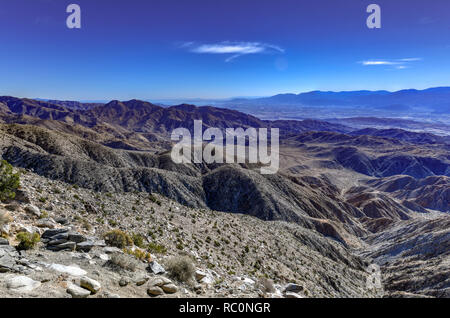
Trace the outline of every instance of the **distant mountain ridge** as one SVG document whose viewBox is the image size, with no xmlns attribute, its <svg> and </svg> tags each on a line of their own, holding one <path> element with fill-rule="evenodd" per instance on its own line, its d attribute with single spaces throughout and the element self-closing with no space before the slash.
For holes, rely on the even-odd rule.
<svg viewBox="0 0 450 318">
<path fill-rule="evenodd" d="M 45 120 L 53 120 L 60 121 L 70 124 L 77 124 L 91 128 L 99 125 L 106 124 L 133 132 L 148 133 L 166 133 L 178 127 L 193 129 L 194 120 L 202 120 L 204 127 L 231 128 L 241 127 L 246 128 L 250 127 L 261 128 L 278 128 L 285 133 L 296 133 L 311 130 L 343 132 L 348 132 L 352 129 L 338 123 L 334 124 L 323 121 L 310 120 L 298 121 L 266 121 L 239 111 L 208 106 L 197 106 L 185 104 L 168 107 L 163 107 L 144 101 L 138 100 L 122 101 L 114 100 L 105 104 L 85 104 L 74 102 L 65 102 L 59 101 L 53 102 L 3 96 L 0 99 L 0 112 L 6 114 L 24 115 Z"/>
<path fill-rule="evenodd" d="M 241 98 L 231 100 L 230 103 L 239 104 L 252 104 L 269 105 L 277 104 L 290 105 L 313 106 L 336 106 L 369 107 L 383 109 L 394 107 L 397 110 L 405 111 L 411 108 L 425 108 L 438 113 L 445 113 L 450 111 L 450 87 L 437 87 L 422 90 L 408 89 L 392 92 L 382 90 L 378 91 L 370 91 L 366 90 L 356 91 L 343 91 L 339 92 L 325 91 L 314 91 L 297 94 L 280 94 L 269 97 L 252 99 L 245 99 Z"/>
</svg>

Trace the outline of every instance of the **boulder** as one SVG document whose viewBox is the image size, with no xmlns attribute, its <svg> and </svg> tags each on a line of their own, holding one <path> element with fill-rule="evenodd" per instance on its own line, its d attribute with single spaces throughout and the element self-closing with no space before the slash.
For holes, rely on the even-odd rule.
<svg viewBox="0 0 450 318">
<path fill-rule="evenodd" d="M 69 223 L 69 220 L 67 218 L 63 217 L 57 217 L 53 220 L 55 220 L 55 222 L 59 223 L 57 224 L 65 225 Z"/>
<path fill-rule="evenodd" d="M 155 261 L 151 261 L 153 262 L 150 262 L 148 267 L 153 273 L 157 275 L 159 274 L 163 274 L 165 273 L 165 269 L 158 263 Z"/>
<path fill-rule="evenodd" d="M 50 269 L 63 273 L 73 276 L 83 276 L 87 274 L 87 272 L 77 266 L 72 265 L 70 266 L 63 265 L 59 264 L 51 264 L 49 267 Z"/>
<path fill-rule="evenodd" d="M 70 282 L 68 282 L 67 285 L 67 293 L 68 293 L 74 298 L 84 298 L 88 297 L 91 293 L 92 292 L 88 290 L 80 287 Z"/>
<path fill-rule="evenodd" d="M 26 276 L 14 276 L 6 279 L 6 284 L 7 288 L 13 291 L 18 292 L 24 293 L 29 292 L 33 290 L 41 285 L 41 283 L 30 278 Z"/>
<path fill-rule="evenodd" d="M 106 254 L 100 254 L 96 255 L 97 257 L 104 261 L 108 261 L 112 258 L 108 255 Z"/>
<path fill-rule="evenodd" d="M 29 204 L 25 206 L 25 211 L 37 217 L 40 217 L 41 215 L 40 209 L 36 206 L 31 204 Z"/>
<path fill-rule="evenodd" d="M 76 250 L 79 251 L 84 252 L 88 252 L 95 246 L 95 242 L 91 241 L 86 241 L 76 244 Z"/>
<path fill-rule="evenodd" d="M 1 237 L 0 238 L 0 245 L 9 245 L 9 243 L 8 239 Z"/>
<path fill-rule="evenodd" d="M 199 281 L 202 283 L 208 285 L 212 285 L 214 282 L 214 278 L 210 275 L 208 275 L 204 277 Z"/>
<path fill-rule="evenodd" d="M 65 239 L 67 241 L 69 236 L 68 233 L 69 232 L 63 232 L 65 233 L 60 233 L 55 235 L 50 238 L 50 240 L 58 240 Z"/>
<path fill-rule="evenodd" d="M 123 287 L 127 286 L 130 282 L 130 280 L 128 278 L 122 277 L 119 282 L 119 286 Z"/>
<path fill-rule="evenodd" d="M 37 221 L 36 221 L 35 225 L 40 228 L 47 228 L 52 229 L 56 228 L 57 224 L 53 219 L 49 218 L 43 218 L 45 219 L 41 219 Z"/>
<path fill-rule="evenodd" d="M 51 238 L 53 239 L 46 244 L 49 246 L 53 246 L 63 244 L 68 242 L 67 238 L 55 239 Z"/>
<path fill-rule="evenodd" d="M 135 279 L 135 284 L 138 286 L 144 285 L 149 279 L 149 277 L 145 275 L 141 276 L 140 276 Z"/>
<path fill-rule="evenodd" d="M 76 245 L 76 243 L 74 242 L 67 242 L 57 245 L 49 245 L 48 244 L 47 249 L 54 251 L 58 251 L 67 250 L 73 251 L 75 249 Z"/>
<path fill-rule="evenodd" d="M 176 285 L 172 284 L 164 284 L 166 285 L 162 285 L 161 287 L 163 291 L 170 294 L 175 293 L 179 290 L 178 289 Z"/>
<path fill-rule="evenodd" d="M 7 235 L 9 234 L 11 229 L 11 225 L 9 224 L 2 224 L 4 225 L 0 225 L 0 234 L 3 233 L 7 234 Z"/>
<path fill-rule="evenodd" d="M 68 229 L 66 228 L 61 228 L 57 229 L 49 229 L 44 232 L 41 237 L 41 238 L 46 239 L 52 238 L 54 236 L 58 234 L 68 232 Z"/>
<path fill-rule="evenodd" d="M 204 272 L 200 270 L 197 270 L 195 273 L 195 278 L 197 281 L 201 281 L 203 278 L 207 276 L 207 273 Z"/>
<path fill-rule="evenodd" d="M 69 232 L 68 235 L 68 240 L 76 243 L 80 243 L 85 241 L 87 240 L 85 236 L 79 233 L 75 232 Z"/>
<path fill-rule="evenodd" d="M 291 292 L 295 293 L 303 291 L 303 286 L 293 283 L 288 283 L 284 288 L 284 292 Z"/>
<path fill-rule="evenodd" d="M 161 276 L 159 277 L 155 277 L 149 280 L 148 285 L 149 286 L 156 286 L 160 287 L 167 284 L 171 284 L 172 282 L 171 280 L 165 277 Z"/>
<path fill-rule="evenodd" d="M 101 286 L 99 282 L 90 278 L 86 276 L 85 276 L 80 279 L 80 286 L 89 290 L 92 294 L 96 294 L 101 288 Z"/>
<path fill-rule="evenodd" d="M 164 294 L 164 292 L 161 287 L 155 286 L 150 286 L 152 287 L 148 287 L 147 292 L 148 295 L 151 296 L 158 296 Z"/>
<path fill-rule="evenodd" d="M 26 232 L 32 234 L 36 232 L 39 232 L 38 228 L 37 228 L 33 226 L 28 225 L 18 224 L 17 227 L 17 232 Z"/>
<path fill-rule="evenodd" d="M 6 272 L 13 271 L 14 267 L 16 266 L 16 262 L 14 258 L 7 254 L 2 256 L 0 251 L 0 273 L 4 273 Z"/>
<path fill-rule="evenodd" d="M 116 247 L 112 247 L 106 246 L 108 247 L 104 247 L 103 250 L 106 254 L 121 253 L 122 253 L 124 252 L 120 249 Z"/>
</svg>

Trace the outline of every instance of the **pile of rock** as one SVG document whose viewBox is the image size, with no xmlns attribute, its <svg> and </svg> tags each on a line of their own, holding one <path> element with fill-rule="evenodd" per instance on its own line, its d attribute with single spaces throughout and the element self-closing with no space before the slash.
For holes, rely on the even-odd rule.
<svg viewBox="0 0 450 318">
<path fill-rule="evenodd" d="M 48 229 L 42 234 L 41 241 L 47 244 L 46 245 L 47 249 L 54 251 L 58 251 L 67 250 L 72 251 L 74 250 L 82 252 L 88 252 L 95 246 L 105 246 L 105 242 L 92 237 L 90 238 L 83 235 L 79 233 L 71 231 L 67 228 L 57 228 L 55 229 Z"/>
<path fill-rule="evenodd" d="M 2 244 L 4 245 L 0 245 L 0 273 L 11 272 L 19 272 L 20 270 L 16 261 L 19 257 L 19 253 L 17 252 L 15 248 L 7 244 Z"/>
<path fill-rule="evenodd" d="M 40 270 L 39 266 L 30 262 L 30 261 L 21 255 L 16 249 L 16 248 L 10 245 L 9 244 L 8 240 L 2 240 L 0 243 L 0 273 L 9 273 L 7 272 L 28 274 L 36 270 Z"/>
</svg>

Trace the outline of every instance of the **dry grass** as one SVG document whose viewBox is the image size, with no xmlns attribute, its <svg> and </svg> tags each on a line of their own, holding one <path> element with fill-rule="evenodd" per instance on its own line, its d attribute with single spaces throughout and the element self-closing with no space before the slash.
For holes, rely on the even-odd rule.
<svg viewBox="0 0 450 318">
<path fill-rule="evenodd" d="M 137 267 L 138 263 L 136 259 L 133 257 L 126 254 L 119 253 L 115 253 L 111 255 L 111 259 L 108 261 L 106 265 L 115 269 L 121 269 L 131 271 L 135 271 Z"/>
<path fill-rule="evenodd" d="M 165 264 L 166 269 L 171 277 L 181 282 L 185 282 L 187 283 L 191 282 L 194 276 L 195 272 L 195 267 L 190 257 L 184 256 L 175 256 L 168 259 Z"/>
<path fill-rule="evenodd" d="M 8 211 L 0 211 L 0 226 L 2 226 L 11 222 L 12 222 L 13 218 L 12 217 Z"/>
</svg>

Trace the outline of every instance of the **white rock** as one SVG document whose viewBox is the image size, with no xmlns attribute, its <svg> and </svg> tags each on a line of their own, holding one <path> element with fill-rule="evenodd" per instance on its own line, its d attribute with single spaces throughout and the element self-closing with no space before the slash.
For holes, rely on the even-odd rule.
<svg viewBox="0 0 450 318">
<path fill-rule="evenodd" d="M 212 276 L 208 275 L 207 276 L 201 279 L 200 282 L 204 284 L 211 285 L 213 284 L 214 280 Z"/>
<path fill-rule="evenodd" d="M 70 253 L 71 257 L 72 257 L 76 259 L 84 259 L 91 260 L 92 258 L 89 254 L 83 253 L 72 252 Z"/>
<path fill-rule="evenodd" d="M 244 284 L 250 285 L 254 285 L 255 283 L 255 281 L 249 278 L 245 277 L 241 280 L 243 280 Z"/>
<path fill-rule="evenodd" d="M 33 226 L 28 225 L 18 224 L 17 227 L 18 228 L 17 232 L 26 232 L 31 234 L 35 232 L 36 232 Z"/>
<path fill-rule="evenodd" d="M 13 277 L 7 278 L 6 281 L 7 288 L 17 292 L 29 292 L 33 290 L 41 285 L 41 283 L 30 278 L 25 276 L 15 276 Z"/>
<path fill-rule="evenodd" d="M 67 293 L 69 293 L 74 298 L 84 298 L 88 297 L 91 293 L 89 290 L 82 288 L 70 282 L 68 282 L 67 285 Z"/>
<path fill-rule="evenodd" d="M 157 275 L 159 274 L 163 274 L 165 273 L 165 269 L 158 263 L 155 261 L 151 261 L 153 262 L 150 262 L 149 266 L 153 273 Z"/>
<path fill-rule="evenodd" d="M 10 224 L 4 224 L 0 226 L 0 233 L 2 233 L 9 234 L 11 229 L 11 228 Z"/>
<path fill-rule="evenodd" d="M 106 254 L 101 254 L 97 256 L 99 257 L 99 258 L 104 261 L 108 261 L 110 260 L 110 256 L 109 256 Z"/>
<path fill-rule="evenodd" d="M 87 274 L 87 272 L 75 265 L 68 266 L 59 264 L 52 264 L 48 267 L 51 269 L 56 271 L 74 276 L 83 276 Z"/>
<path fill-rule="evenodd" d="M 108 254 L 118 253 L 122 253 L 124 252 L 120 249 L 116 247 L 110 247 L 108 246 L 103 248 L 103 251 Z"/>
<path fill-rule="evenodd" d="M 196 280 L 199 281 L 203 279 L 203 278 L 207 276 L 207 273 L 204 272 L 200 270 L 196 270 L 195 275 Z"/>
</svg>

